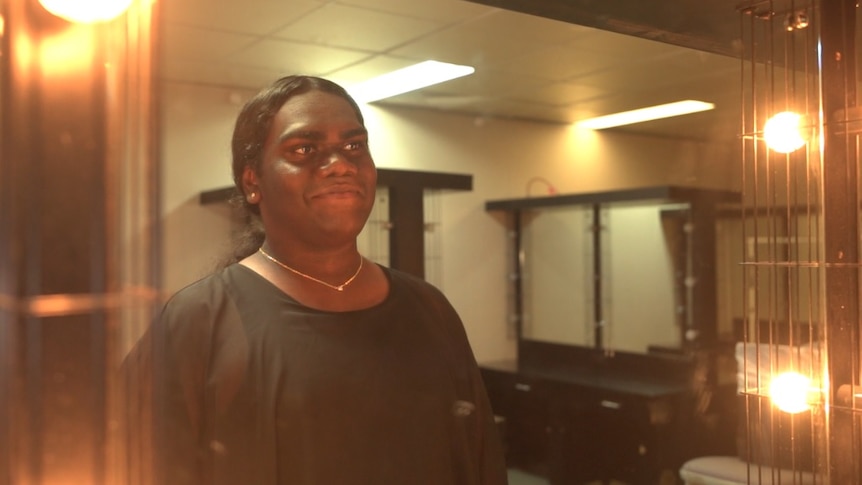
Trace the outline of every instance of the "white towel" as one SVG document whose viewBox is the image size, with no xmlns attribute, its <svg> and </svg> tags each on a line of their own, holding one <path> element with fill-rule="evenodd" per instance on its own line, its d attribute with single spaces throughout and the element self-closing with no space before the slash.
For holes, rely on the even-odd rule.
<svg viewBox="0 0 862 485">
<path fill-rule="evenodd" d="M 737 342 L 735 352 L 737 367 L 737 391 L 767 395 L 772 376 L 791 371 L 796 372 L 811 379 L 813 386 L 818 386 L 824 366 L 820 359 L 820 349 L 818 343 L 807 344 L 795 346 L 772 344 L 761 344 Z"/>
</svg>

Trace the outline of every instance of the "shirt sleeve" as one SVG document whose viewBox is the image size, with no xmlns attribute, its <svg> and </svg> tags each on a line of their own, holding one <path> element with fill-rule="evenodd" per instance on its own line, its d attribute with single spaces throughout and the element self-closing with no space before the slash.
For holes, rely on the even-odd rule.
<svg viewBox="0 0 862 485">
<path fill-rule="evenodd" d="M 507 485 L 507 473 L 500 434 L 497 427 L 480 371 L 468 339 L 460 316 L 442 292 L 424 281 L 413 281 L 415 288 L 437 319 L 450 352 L 450 357 L 456 365 L 455 373 L 461 393 L 468 396 L 475 408 L 476 417 L 475 426 L 471 438 L 471 449 L 467 450 L 474 462 L 477 482 L 483 485 Z"/>
<path fill-rule="evenodd" d="M 160 314 L 126 358 L 121 369 L 124 394 L 125 423 L 129 483 L 145 485 L 197 485 L 204 482 L 202 465 L 206 455 L 202 435 L 202 414 L 204 409 L 204 390 L 213 332 L 214 320 L 219 300 L 209 285 L 198 284 L 180 291 L 165 306 Z"/>
<path fill-rule="evenodd" d="M 474 451 L 477 457 L 480 476 L 479 480 L 481 485 L 507 485 L 507 474 L 502 446 L 501 438 L 479 368 L 471 348 L 462 322 L 447 300 L 446 305 L 455 319 L 450 319 L 452 342 L 459 354 L 459 359 L 467 376 L 477 415 L 475 437 L 476 447 Z"/>
</svg>

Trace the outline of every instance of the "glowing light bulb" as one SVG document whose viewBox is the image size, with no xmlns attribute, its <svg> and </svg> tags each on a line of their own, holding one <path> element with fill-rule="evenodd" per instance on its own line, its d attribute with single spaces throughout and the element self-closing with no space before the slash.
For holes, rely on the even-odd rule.
<svg viewBox="0 0 862 485">
<path fill-rule="evenodd" d="M 805 145 L 806 139 L 802 132 L 802 116 L 796 113 L 788 111 L 784 111 L 777 114 L 770 118 L 764 125 L 764 138 L 768 147 L 777 152 L 782 153 L 789 153 L 798 149 Z"/>
<path fill-rule="evenodd" d="M 810 405 L 808 399 L 808 395 L 811 383 L 809 378 L 795 372 L 786 372 L 776 376 L 771 382 L 770 387 L 770 397 L 775 405 L 781 410 L 793 414 L 799 413 L 810 409 Z"/>
<path fill-rule="evenodd" d="M 72 22 L 81 23 L 91 23 L 111 20 L 117 17 L 126 11 L 130 6 L 133 0 L 39 0 L 43 7 L 52 14 Z"/>
</svg>

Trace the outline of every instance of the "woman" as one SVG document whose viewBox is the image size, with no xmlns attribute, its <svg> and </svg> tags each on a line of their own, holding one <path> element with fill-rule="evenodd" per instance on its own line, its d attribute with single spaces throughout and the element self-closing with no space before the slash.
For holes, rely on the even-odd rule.
<svg viewBox="0 0 862 485">
<path fill-rule="evenodd" d="M 309 484 L 323 485 L 506 484 L 505 469 L 491 410 L 460 319 L 442 293 L 424 281 L 366 260 L 358 251 L 356 242 L 374 203 L 376 175 L 361 111 L 340 86 L 320 78 L 292 76 L 280 79 L 249 101 L 238 116 L 232 145 L 234 182 L 257 226 L 227 266 L 175 294 L 127 360 L 126 369 L 135 382 L 152 382 L 152 393 L 145 386 L 132 402 L 152 402 L 155 484 Z"/>
</svg>

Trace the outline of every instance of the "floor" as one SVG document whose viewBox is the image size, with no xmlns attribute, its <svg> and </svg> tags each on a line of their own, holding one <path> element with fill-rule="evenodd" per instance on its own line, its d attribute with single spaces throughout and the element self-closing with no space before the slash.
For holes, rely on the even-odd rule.
<svg viewBox="0 0 862 485">
<path fill-rule="evenodd" d="M 535 476 L 519 470 L 513 469 L 509 469 L 508 476 L 509 485 L 549 485 L 549 481 L 542 477 Z"/>
<path fill-rule="evenodd" d="M 508 474 L 508 479 L 509 485 L 549 485 L 549 481 L 543 477 L 532 475 L 523 471 L 515 469 L 509 469 Z M 612 481 L 612 485 L 626 485 L 616 481 Z M 599 481 L 592 484 L 586 484 L 589 485 L 599 485 Z"/>
</svg>

